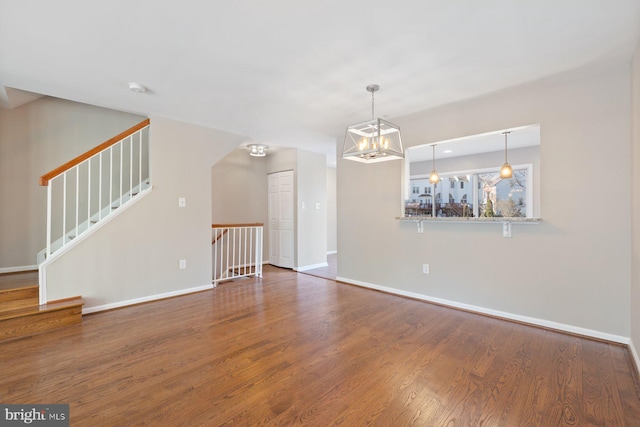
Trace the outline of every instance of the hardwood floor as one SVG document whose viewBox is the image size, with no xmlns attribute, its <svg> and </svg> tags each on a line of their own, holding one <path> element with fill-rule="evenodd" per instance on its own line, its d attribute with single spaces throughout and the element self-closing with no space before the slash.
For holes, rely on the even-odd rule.
<svg viewBox="0 0 640 427">
<path fill-rule="evenodd" d="M 71 426 L 172 426 L 261 425 L 502 426 L 640 426 L 640 388 L 626 348 L 446 308 L 266 266 L 263 279 L 245 279 L 221 284 L 211 291 L 85 316 L 83 323 L 41 335 L 0 343 L 0 403 L 70 403 Z"/>
<path fill-rule="evenodd" d="M 337 254 L 333 253 L 327 255 L 327 266 L 303 271 L 302 273 L 314 276 L 328 279 L 335 280 L 337 276 Z"/>
</svg>

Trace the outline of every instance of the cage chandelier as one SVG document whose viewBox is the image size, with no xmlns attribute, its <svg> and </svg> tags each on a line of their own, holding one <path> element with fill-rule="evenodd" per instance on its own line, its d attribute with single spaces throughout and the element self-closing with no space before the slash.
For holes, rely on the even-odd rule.
<svg viewBox="0 0 640 427">
<path fill-rule="evenodd" d="M 372 84 L 366 87 L 366 90 L 371 93 L 371 111 L 372 119 L 368 121 L 348 126 L 345 135 L 342 158 L 367 163 L 371 163 L 404 158 L 404 153 L 399 126 L 379 118 L 375 119 L 374 108 L 374 93 L 379 90 L 380 86 L 376 84 Z"/>
</svg>

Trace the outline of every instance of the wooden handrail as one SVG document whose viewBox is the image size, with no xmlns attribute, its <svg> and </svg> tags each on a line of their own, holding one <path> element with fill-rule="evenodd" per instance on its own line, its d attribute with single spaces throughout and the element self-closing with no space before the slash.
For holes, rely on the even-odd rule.
<svg viewBox="0 0 640 427">
<path fill-rule="evenodd" d="M 262 226 L 265 224 L 261 223 L 245 223 L 243 224 L 212 224 L 212 228 L 224 228 L 243 227 L 253 227 Z"/>
<path fill-rule="evenodd" d="M 60 174 L 70 169 L 96 154 L 113 145 L 149 125 L 151 120 L 147 118 L 143 121 L 127 130 L 93 148 L 73 159 L 56 168 L 40 177 L 40 186 L 48 186 L 49 181 Z"/>
<path fill-rule="evenodd" d="M 214 238 L 216 239 L 213 239 L 212 244 L 214 244 L 221 238 L 229 231 L 229 228 L 227 228 L 221 233 Z"/>
</svg>

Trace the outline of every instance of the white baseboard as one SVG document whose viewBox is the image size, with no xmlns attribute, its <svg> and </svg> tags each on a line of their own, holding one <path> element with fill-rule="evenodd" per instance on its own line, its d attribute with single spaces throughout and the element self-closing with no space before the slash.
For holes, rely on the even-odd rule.
<svg viewBox="0 0 640 427">
<path fill-rule="evenodd" d="M 632 358 L 634 362 L 635 368 L 639 376 L 640 376 L 640 358 L 638 353 L 634 345 L 632 340 L 629 340 L 629 342 L 628 347 L 632 356 Z"/>
<path fill-rule="evenodd" d="M 207 285 L 201 286 L 159 294 L 138 298 L 98 306 L 83 308 L 82 313 L 83 315 L 97 312 L 119 308 L 142 303 L 159 300 L 182 295 L 213 289 L 214 285 L 212 283 Z"/>
<path fill-rule="evenodd" d="M 334 251 L 329 251 L 328 250 L 327 255 L 336 254 L 337 252 L 337 250 L 332 250 Z"/>
<path fill-rule="evenodd" d="M 325 262 L 324 263 L 314 264 L 315 265 L 310 265 L 299 267 L 296 270 L 296 271 L 301 272 L 309 270 L 318 268 L 327 267 L 329 263 Z"/>
<path fill-rule="evenodd" d="M 30 265 L 26 266 L 8 267 L 0 268 L 0 274 L 5 273 L 10 273 L 27 271 L 38 270 L 38 265 Z"/>
<path fill-rule="evenodd" d="M 392 294 L 408 297 L 424 301 L 477 313 L 533 325 L 560 331 L 628 345 L 630 349 L 630 338 L 575 326 L 542 319 L 534 318 L 515 314 L 457 302 L 433 297 L 425 295 L 377 285 L 341 277 L 337 277 L 336 280 L 346 283 L 377 290 Z M 637 352 L 635 355 L 636 364 L 638 362 Z"/>
</svg>

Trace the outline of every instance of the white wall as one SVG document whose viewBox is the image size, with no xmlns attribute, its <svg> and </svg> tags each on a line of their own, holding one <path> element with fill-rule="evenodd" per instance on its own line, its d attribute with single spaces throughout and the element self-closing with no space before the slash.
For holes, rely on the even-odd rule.
<svg viewBox="0 0 640 427">
<path fill-rule="evenodd" d="M 632 201 L 632 259 L 631 282 L 630 309 L 631 335 L 632 345 L 636 363 L 636 368 L 640 371 L 640 360 L 639 356 L 640 348 L 640 45 L 639 43 L 634 56 L 632 66 L 632 127 L 633 131 L 632 148 L 632 170 L 633 174 L 631 195 Z"/>
<path fill-rule="evenodd" d="M 337 252 L 337 208 L 336 204 L 337 176 L 335 167 L 327 167 L 327 246 L 327 252 Z"/>
<path fill-rule="evenodd" d="M 0 269 L 36 265 L 36 253 L 46 246 L 46 187 L 39 186 L 39 177 L 44 174 L 138 123 L 146 117 L 49 97 L 44 97 L 12 110 L 0 109 Z"/>
<path fill-rule="evenodd" d="M 338 160 L 338 276 L 344 280 L 365 285 L 383 286 L 397 291 L 522 317 L 543 323 L 619 340 L 630 335 L 630 184 L 631 174 L 630 151 L 630 78 L 629 63 L 603 70 L 576 73 L 392 120 L 402 127 L 404 145 L 411 146 L 507 128 L 537 123 L 541 125 L 540 165 L 541 223 L 537 225 L 513 225 L 513 238 L 502 238 L 499 224 L 427 223 L 423 234 L 418 234 L 414 223 L 402 223 L 393 219 L 401 213 L 403 162 L 387 162 L 370 165 Z M 420 270 L 423 263 L 430 263 L 431 273 L 424 276 Z M 607 180 L 598 180 L 600 170 L 607 173 Z"/>
<path fill-rule="evenodd" d="M 294 253 L 294 269 L 301 269 L 326 262 L 326 214 L 326 159 L 324 155 L 303 150 L 295 149 L 284 149 L 267 156 L 268 161 L 267 172 L 271 173 L 289 170 L 294 170 L 294 218 L 296 226 L 294 233 L 295 248 Z M 315 209 L 315 202 L 320 203 L 320 210 Z M 306 209 L 301 209 L 304 202 Z"/>
<path fill-rule="evenodd" d="M 326 169 L 326 161 L 324 155 L 291 148 L 272 151 L 264 158 L 250 157 L 245 149 L 237 149 L 212 168 L 212 223 L 264 222 L 265 226 L 263 259 L 267 261 L 269 257 L 268 222 L 268 199 L 267 174 L 288 170 L 294 170 L 294 196 L 296 225 L 295 234 L 296 247 L 294 259 L 296 268 L 326 262 L 327 240 L 326 224 L 327 210 Z M 315 209 L 315 202 L 320 203 L 320 209 Z M 301 209 L 304 202 L 306 209 Z M 321 233 L 325 234 L 320 238 Z"/>
<path fill-rule="evenodd" d="M 298 150 L 296 171 L 297 181 L 297 260 L 296 267 L 301 270 L 327 263 L 327 196 L 326 159 L 325 155 L 304 150 Z"/>
<path fill-rule="evenodd" d="M 241 148 L 235 150 L 211 168 L 212 196 L 212 223 L 251 223 L 260 222 L 264 224 L 263 243 L 263 261 L 267 261 L 269 244 L 268 221 L 267 163 L 267 157 L 251 157 L 246 150 Z"/>
<path fill-rule="evenodd" d="M 51 264 L 47 270 L 47 300 L 54 300 L 80 294 L 85 300 L 85 310 L 89 311 L 174 293 L 210 286 L 212 281 L 211 234 L 211 167 L 238 146 L 245 137 L 158 117 L 151 117 L 151 159 L 153 191 L 136 204 Z M 178 270 L 178 259 L 187 259 L 187 269 Z M 186 208 L 178 208 L 178 197 L 186 197 Z"/>
</svg>

